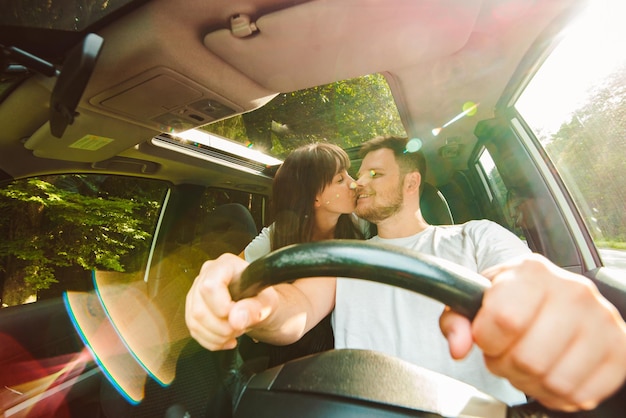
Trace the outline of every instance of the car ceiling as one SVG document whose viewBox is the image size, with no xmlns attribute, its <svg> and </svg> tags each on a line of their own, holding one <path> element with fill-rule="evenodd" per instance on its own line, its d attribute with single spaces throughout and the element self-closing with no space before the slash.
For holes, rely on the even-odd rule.
<svg viewBox="0 0 626 418">
<path fill-rule="evenodd" d="M 48 124 L 47 99 L 55 81 L 39 75 L 22 84 L 20 94 L 6 99 L 0 107 L 0 146 L 4 153 L 31 153 L 38 158 L 41 170 L 52 170 L 66 160 L 91 167 L 97 162 L 118 157 L 154 162 L 176 182 L 195 176 L 190 172 L 195 164 L 200 170 L 204 166 L 182 157 L 179 165 L 170 161 L 171 155 L 150 145 L 148 140 L 168 126 L 168 118 L 207 100 L 232 110 L 232 114 L 245 113 L 263 105 L 277 94 L 376 72 L 386 74 L 409 136 L 423 139 L 426 152 L 434 153 L 447 139 L 454 138 L 468 144 L 467 153 L 475 140 L 472 132 L 477 121 L 493 117 L 495 105 L 531 44 L 551 22 L 582 2 L 571 0 L 326 0 L 304 1 L 285 0 L 189 1 L 154 0 L 146 2 L 97 32 L 104 38 L 104 46 L 78 109 L 79 115 L 61 138 L 52 137 Z M 451 124 L 440 137 L 434 138 L 431 131 L 459 114 L 466 101 L 479 103 L 477 115 Z M 230 18 L 234 16 L 250 20 L 257 30 L 245 37 L 233 36 Z M 71 146 L 86 134 L 109 139 L 109 143 L 96 151 Z M 2 169 L 16 176 L 25 170 L 4 159 Z M 29 109 L 19 121 L 14 120 L 15 108 Z M 468 159 L 466 154 L 456 164 L 459 170 Z M 199 125 L 211 120 L 211 114 L 206 118 Z"/>
</svg>

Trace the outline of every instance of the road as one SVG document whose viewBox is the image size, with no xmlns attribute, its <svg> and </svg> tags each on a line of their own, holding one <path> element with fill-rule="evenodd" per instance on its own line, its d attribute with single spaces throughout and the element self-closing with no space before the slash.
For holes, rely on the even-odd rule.
<svg viewBox="0 0 626 418">
<path fill-rule="evenodd" d="M 614 268 L 619 269 L 626 270 L 626 250 L 604 249 L 599 249 L 600 255 L 605 266 Z"/>
</svg>

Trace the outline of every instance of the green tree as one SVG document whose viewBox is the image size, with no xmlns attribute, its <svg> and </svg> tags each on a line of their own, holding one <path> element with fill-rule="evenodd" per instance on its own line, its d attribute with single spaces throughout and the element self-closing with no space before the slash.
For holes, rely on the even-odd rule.
<svg viewBox="0 0 626 418">
<path fill-rule="evenodd" d="M 207 125 L 201 129 L 244 143 L 247 145 L 283 158 L 292 150 L 303 144 L 317 141 L 330 140 L 346 148 L 358 145 L 374 136 L 384 134 L 405 134 L 404 129 L 388 86 L 383 76 L 375 74 L 288 93 L 281 93 L 265 106 L 252 112 Z"/>
<path fill-rule="evenodd" d="M 0 190 L 0 229 L 5 238 L 0 246 L 0 257 L 3 276 L 2 303 L 9 305 L 19 304 L 58 281 L 55 275 L 58 268 L 78 266 L 85 270 L 98 269 L 121 271 L 135 267 L 132 263 L 138 253 L 145 252 L 149 245 L 155 217 L 160 204 L 164 186 L 156 183 L 102 176 L 67 175 L 33 178 L 17 181 Z"/>
<path fill-rule="evenodd" d="M 128 3 L 128 0 L 77 0 L 73 2 L 49 0 L 45 2 L 38 0 L 2 0 L 3 11 L 0 15 L 0 23 L 47 29 L 73 30 L 80 31 L 93 22 L 103 17 Z"/>
<path fill-rule="evenodd" d="M 584 203 L 588 206 L 581 208 L 587 219 L 586 220 L 596 241 L 604 240 L 626 242 L 626 213 L 624 205 L 626 201 L 626 180 L 623 174 L 626 170 L 626 160 L 623 152 L 626 146 L 626 67 L 622 67 L 606 78 L 604 83 L 593 90 L 585 104 L 575 111 L 569 121 L 563 124 L 553 136 L 546 148 L 550 156 L 565 178 L 572 179 L 567 182 L 580 205 Z"/>
</svg>

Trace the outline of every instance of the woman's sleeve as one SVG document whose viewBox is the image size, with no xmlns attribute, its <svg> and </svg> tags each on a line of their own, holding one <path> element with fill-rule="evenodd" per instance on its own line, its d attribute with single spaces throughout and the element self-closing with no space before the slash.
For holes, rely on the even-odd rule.
<svg viewBox="0 0 626 418">
<path fill-rule="evenodd" d="M 272 229 L 273 229 L 271 225 L 270 227 L 264 227 L 258 235 L 248 244 L 244 250 L 244 257 L 246 261 L 251 262 L 267 254 L 271 251 L 271 242 L 270 238 Z"/>
</svg>

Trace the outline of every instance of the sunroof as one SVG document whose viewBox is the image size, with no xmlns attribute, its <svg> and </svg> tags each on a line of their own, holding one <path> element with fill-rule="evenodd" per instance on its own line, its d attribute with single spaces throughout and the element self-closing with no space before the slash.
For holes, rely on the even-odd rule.
<svg viewBox="0 0 626 418">
<path fill-rule="evenodd" d="M 115 11 L 128 4 L 135 2 L 137 0 L 84 0 L 80 1 L 72 0 L 37 0 L 33 1 L 17 0 L 0 0 L 0 25 L 5 25 L 44 29 L 52 29 L 68 31 L 81 31 Z"/>
<path fill-rule="evenodd" d="M 322 141 L 335 143 L 345 149 L 354 147 L 375 136 L 385 134 L 406 135 L 397 108 L 386 79 L 379 73 L 278 95 L 270 102 L 257 110 L 205 125 L 201 129 L 242 144 L 247 147 L 283 160 L 292 150 L 303 144 Z"/>
<path fill-rule="evenodd" d="M 240 144 L 207 132 L 199 130 L 190 130 L 177 134 L 176 136 L 164 133 L 156 136 L 151 141 L 153 145 L 181 153 L 196 158 L 202 159 L 240 170 L 258 174 L 270 174 L 282 161 L 256 150 L 251 149 Z"/>
</svg>

